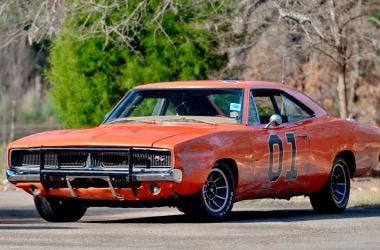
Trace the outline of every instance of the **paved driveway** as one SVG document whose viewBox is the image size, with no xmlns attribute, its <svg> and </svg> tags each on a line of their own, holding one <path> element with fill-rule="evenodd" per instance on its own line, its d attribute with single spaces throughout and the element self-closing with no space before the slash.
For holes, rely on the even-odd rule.
<svg viewBox="0 0 380 250">
<path fill-rule="evenodd" d="M 185 217 L 174 208 L 135 209 L 107 208 L 90 208 L 84 217 L 78 223 L 48 223 L 39 218 L 33 206 L 32 197 L 21 191 L 0 192 L 0 248 L 21 248 L 50 249 L 58 247 L 63 248 L 103 248 L 182 249 L 188 248 L 195 249 L 245 249 L 249 248 L 262 249 L 323 249 L 327 248 L 340 249 L 380 249 L 380 204 L 365 208 L 349 208 L 344 214 L 336 215 L 315 215 L 308 204 L 304 202 L 289 203 L 285 202 L 245 202 L 236 204 L 230 219 L 220 223 L 195 222 Z"/>
</svg>

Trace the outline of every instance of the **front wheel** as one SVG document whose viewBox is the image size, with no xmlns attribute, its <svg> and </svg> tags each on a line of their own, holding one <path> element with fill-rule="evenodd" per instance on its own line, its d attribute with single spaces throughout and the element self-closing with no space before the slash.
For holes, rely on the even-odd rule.
<svg viewBox="0 0 380 250">
<path fill-rule="evenodd" d="M 85 213 L 87 209 L 82 202 L 78 200 L 68 199 L 60 199 L 44 197 L 39 196 L 35 196 L 34 201 L 36 208 L 40 216 L 44 219 L 49 222 L 74 222 L 79 220 Z"/>
<path fill-rule="evenodd" d="M 319 213 L 336 213 L 343 212 L 347 205 L 349 199 L 350 189 L 350 176 L 347 163 L 343 158 L 337 158 L 334 162 L 334 164 L 328 180 L 321 192 L 311 195 L 310 198 L 311 204 L 314 210 Z"/>
<path fill-rule="evenodd" d="M 233 206 L 235 191 L 234 177 L 228 165 L 224 164 L 219 164 L 211 170 L 203 186 L 201 191 L 194 195 L 183 199 L 181 204 L 178 208 L 188 216 L 197 217 L 206 217 L 214 219 L 220 219 L 226 217 L 231 211 Z"/>
</svg>

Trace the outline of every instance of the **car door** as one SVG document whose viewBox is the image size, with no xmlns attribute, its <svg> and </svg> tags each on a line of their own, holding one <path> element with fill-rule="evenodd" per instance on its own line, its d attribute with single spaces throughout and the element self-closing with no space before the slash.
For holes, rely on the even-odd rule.
<svg viewBox="0 0 380 250">
<path fill-rule="evenodd" d="M 249 110 L 248 124 L 253 127 L 252 139 L 253 151 L 253 156 L 255 160 L 255 191 L 259 191 L 263 196 L 277 196 L 285 195 L 290 192 L 303 192 L 303 187 L 306 181 L 307 169 L 309 158 L 309 144 L 307 131 L 305 127 L 304 121 L 312 117 L 310 110 L 307 110 L 285 93 L 277 90 L 259 89 L 255 89 L 251 91 Z M 265 128 L 273 114 L 281 115 L 283 122 L 279 125 L 273 125 Z"/>
</svg>

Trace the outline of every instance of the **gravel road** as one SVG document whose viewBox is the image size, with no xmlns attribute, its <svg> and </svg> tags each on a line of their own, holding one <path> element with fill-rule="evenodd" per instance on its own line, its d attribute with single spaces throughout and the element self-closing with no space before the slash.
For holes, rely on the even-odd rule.
<svg viewBox="0 0 380 250">
<path fill-rule="evenodd" d="M 112 248 L 147 249 L 183 249 L 187 248 L 198 249 L 245 249 L 249 248 L 262 249 L 380 249 L 380 204 L 363 207 L 350 207 L 345 213 L 338 215 L 315 215 L 307 202 L 255 202 L 249 201 L 235 204 L 231 218 L 223 222 L 215 223 L 195 222 L 185 217 L 174 208 L 160 208 L 148 209 L 90 208 L 84 217 L 78 223 L 48 223 L 40 219 L 34 208 L 32 197 L 21 191 L 6 191 L 0 193 L 0 248 L 43 249 L 64 248 L 75 249 L 79 248 L 104 249 Z"/>
</svg>

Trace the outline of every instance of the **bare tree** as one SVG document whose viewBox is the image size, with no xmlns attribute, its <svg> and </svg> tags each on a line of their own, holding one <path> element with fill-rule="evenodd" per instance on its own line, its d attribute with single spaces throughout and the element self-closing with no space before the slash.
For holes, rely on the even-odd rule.
<svg viewBox="0 0 380 250">
<path fill-rule="evenodd" d="M 210 0 L 205 2 L 213 9 L 212 13 L 204 9 L 205 1 L 199 0 L 190 1 L 172 0 L 155 1 L 155 9 L 149 8 L 153 0 L 142 0 L 135 5 L 133 9 L 128 8 L 129 0 L 116 0 L 112 1 L 100 0 L 37 0 L 33 1 L 15 0 L 4 0 L 0 5 L 0 28 L 2 32 L 0 39 L 0 47 L 5 47 L 18 39 L 27 38 L 29 44 L 51 38 L 58 33 L 64 21 L 79 19 L 80 25 L 77 30 L 76 37 L 81 40 L 96 36 L 106 37 L 105 43 L 112 42 L 127 46 L 133 50 L 135 38 L 145 25 L 154 25 L 157 32 L 161 32 L 171 40 L 162 25 L 163 17 L 169 12 L 176 12 L 181 8 L 191 10 L 198 17 L 202 17 L 205 22 L 201 24 L 212 33 L 219 45 L 217 49 L 221 53 L 227 53 L 229 57 L 228 66 L 216 77 L 240 77 L 244 69 L 247 55 L 260 39 L 260 36 L 275 24 L 278 16 L 293 30 L 295 26 L 304 34 L 312 51 L 321 54 L 330 59 L 334 66 L 337 73 L 337 87 L 341 117 L 347 117 L 355 99 L 355 93 L 362 70 L 362 61 L 371 54 L 376 43 L 376 36 L 362 31 L 358 26 L 358 22 L 362 22 L 370 8 L 378 6 L 373 1 L 357 0 L 342 1 L 332 0 L 278 0 L 274 1 L 266 0 L 226 0 L 222 1 Z M 114 12 L 123 13 L 117 18 L 110 18 Z M 283 64 L 285 64 L 286 47 L 283 51 Z M 356 73 L 356 81 L 348 80 L 349 73 L 352 79 Z M 144 18 L 148 12 L 151 19 Z M 285 66 L 282 74 L 286 73 Z"/>
<path fill-rule="evenodd" d="M 0 69 L 0 118 L 1 128 L 0 141 L 1 145 L 0 152 L 5 153 L 7 143 L 15 139 L 17 133 L 16 128 L 17 117 L 20 111 L 21 101 L 23 96 L 33 82 L 35 78 L 39 78 L 34 73 L 38 66 L 36 62 L 36 55 L 32 47 L 32 43 L 38 43 L 57 32 L 53 28 L 57 19 L 54 18 L 59 1 L 27 1 L 7 0 L 0 3 Z M 1 166 L 4 166 L 4 161 L 5 157 L 0 156 L 1 162 Z"/>
<path fill-rule="evenodd" d="M 1 143 L 2 143 L 0 151 L 5 152 L 6 146 L 8 142 L 14 140 L 15 136 L 15 131 L 16 115 L 18 112 L 21 98 L 25 91 L 25 84 L 30 76 L 35 66 L 30 59 L 30 49 L 25 41 L 19 41 L 8 46 L 6 50 L 0 50 L 0 67 L 3 71 L 0 75 L 0 99 L 1 107 L 0 105 L 1 132 Z M 1 157 L 2 160 L 5 157 Z"/>
<path fill-rule="evenodd" d="M 2 35 L 0 39 L 0 48 L 4 48 L 13 42 L 22 39 L 27 39 L 30 45 L 33 43 L 38 43 L 45 39 L 48 39 L 57 34 L 64 20 L 65 16 L 64 0 L 35 0 L 31 1 L 19 0 L 4 0 L 0 5 L 0 26 Z"/>
<path fill-rule="evenodd" d="M 148 0 L 142 0 L 131 9 L 129 0 L 116 0 L 112 1 L 102 0 L 72 0 L 68 1 L 62 0 L 36 0 L 32 1 L 18 0 L 4 0 L 0 5 L 0 23 L 7 24 L 3 29 L 3 35 L 0 39 L 0 47 L 5 47 L 13 41 L 21 37 L 26 37 L 30 44 L 39 42 L 45 39 L 49 39 L 58 34 L 64 21 L 77 20 L 81 20 L 77 28 L 76 37 L 80 40 L 84 40 L 88 38 L 99 36 L 105 37 L 106 43 L 111 41 L 117 43 L 127 46 L 133 50 L 134 48 L 133 43 L 136 36 L 141 30 L 144 25 L 153 25 L 157 32 L 162 32 L 170 41 L 171 39 L 162 26 L 163 17 L 169 12 L 178 12 L 179 8 L 187 9 L 195 15 L 199 17 L 206 17 L 213 21 L 221 17 L 220 13 L 235 0 L 223 0 L 225 1 L 211 0 L 206 1 L 200 0 L 187 1 L 175 0 L 162 0 L 158 1 Z M 212 8 L 212 12 L 205 9 L 205 3 Z M 210 31 L 215 31 L 215 25 L 209 25 Z M 113 13 L 118 13 L 117 18 L 113 18 Z M 154 10 L 150 7 L 154 5 Z"/>
<path fill-rule="evenodd" d="M 355 28 L 356 22 L 361 22 L 369 12 L 368 5 L 358 0 L 350 1 L 324 0 L 309 1 L 307 0 L 291 0 L 283 1 L 284 0 L 273 3 L 278 10 L 280 17 L 291 25 L 296 25 L 302 29 L 308 40 L 311 49 L 320 53 L 327 57 L 334 63 L 337 73 L 337 89 L 338 93 L 340 114 L 341 118 L 345 118 L 349 117 L 349 108 L 348 90 L 351 89 L 350 98 L 352 100 L 355 90 L 355 84 L 349 85 L 347 78 L 348 67 L 352 64 L 352 60 L 360 60 L 360 54 L 369 53 L 369 50 L 363 52 L 363 48 L 372 48 L 370 42 L 375 38 L 368 34 L 360 33 L 359 29 Z M 359 67 L 358 62 L 355 66 Z"/>
</svg>

